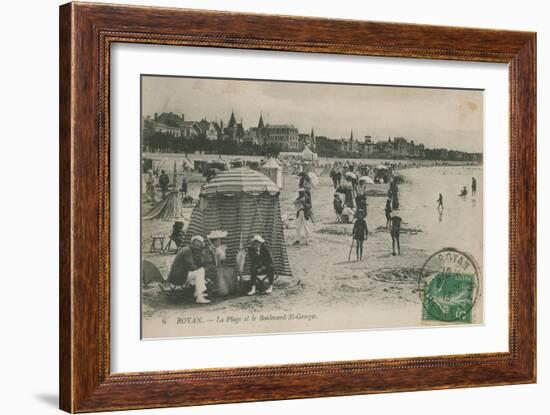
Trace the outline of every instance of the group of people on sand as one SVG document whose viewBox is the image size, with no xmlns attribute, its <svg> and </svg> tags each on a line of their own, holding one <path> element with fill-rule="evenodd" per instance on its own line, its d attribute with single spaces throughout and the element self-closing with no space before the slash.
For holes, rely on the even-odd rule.
<svg viewBox="0 0 550 415">
<path fill-rule="evenodd" d="M 368 239 L 367 210 L 368 206 L 366 192 L 362 189 L 358 189 L 355 198 L 353 198 L 353 185 L 345 187 L 339 186 L 334 194 L 333 201 L 333 205 L 338 223 L 353 223 L 352 235 L 355 246 L 356 258 L 359 262 L 363 258 L 364 246 L 364 241 Z M 400 254 L 400 246 L 401 218 L 392 212 L 399 209 L 398 186 L 396 180 L 391 180 L 388 192 L 388 197 L 384 208 L 384 212 L 386 220 L 386 228 L 390 228 L 390 233 L 392 240 L 392 255 Z"/>
<path fill-rule="evenodd" d="M 150 202 L 156 202 L 156 197 L 155 182 L 157 178 L 152 170 L 149 170 L 147 177 L 145 181 L 146 187 L 146 193 Z M 170 180 L 168 176 L 165 171 L 166 170 L 161 170 L 161 174 L 158 177 L 158 185 L 161 191 L 161 196 L 163 200 L 168 192 L 168 188 L 169 186 Z"/>
<path fill-rule="evenodd" d="M 157 178 L 152 170 L 149 170 L 145 182 L 145 192 L 148 196 L 149 202 L 156 202 L 156 197 L 155 182 Z M 161 196 L 161 200 L 165 198 L 167 193 L 169 192 L 170 180 L 169 176 L 166 174 L 165 170 L 162 169 L 158 178 L 158 187 L 160 188 Z M 181 186 L 180 191 L 183 197 L 187 195 L 187 182 L 185 177 L 183 177 Z"/>
<path fill-rule="evenodd" d="M 191 289 L 196 304 L 207 304 L 211 302 L 213 297 L 223 297 L 238 293 L 244 286 L 240 277 L 233 268 L 226 266 L 227 247 L 222 241 L 227 235 L 227 231 L 216 230 L 209 233 L 206 239 L 200 235 L 196 235 L 191 238 L 190 243 L 179 250 L 172 264 L 168 277 L 168 281 L 173 288 Z M 247 252 L 250 266 L 250 286 L 246 293 L 251 296 L 260 291 L 260 280 L 263 294 L 272 294 L 275 270 L 272 256 L 264 238 L 260 235 L 254 235 L 250 242 Z"/>
<path fill-rule="evenodd" d="M 357 209 L 352 231 L 353 241 L 355 243 L 356 259 L 357 261 L 361 261 L 363 257 L 363 249 L 364 241 L 368 239 L 368 233 L 369 235 L 368 226 L 366 220 L 366 213 L 361 209 Z M 401 254 L 400 248 L 401 218 L 393 213 L 391 205 L 391 200 L 387 199 L 384 211 L 385 211 L 386 221 L 386 228 L 389 228 L 392 241 L 392 255 L 396 256 L 396 248 L 397 250 L 397 255 Z"/>
</svg>

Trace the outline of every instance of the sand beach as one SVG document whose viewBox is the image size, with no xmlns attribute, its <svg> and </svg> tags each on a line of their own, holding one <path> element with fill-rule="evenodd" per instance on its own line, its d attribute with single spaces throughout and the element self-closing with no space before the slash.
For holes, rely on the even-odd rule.
<svg viewBox="0 0 550 415">
<path fill-rule="evenodd" d="M 156 283 L 142 289 L 143 332 L 146 337 L 167 337 L 166 327 L 173 327 L 168 332 L 175 336 L 198 335 L 212 335 L 223 325 L 222 334 L 258 333 L 268 331 L 307 331 L 421 326 L 421 301 L 418 289 L 418 274 L 428 257 L 442 248 L 451 247 L 469 252 L 479 264 L 483 264 L 483 165 L 436 165 L 432 163 L 409 164 L 397 172 L 405 180 L 399 187 L 400 209 L 394 212 L 402 218 L 401 255 L 392 256 L 391 239 L 384 214 L 388 184 L 369 184 L 367 190 L 367 218 L 369 236 L 364 245 L 364 259 L 355 262 L 355 252 L 348 258 L 352 241 L 352 225 L 337 223 L 332 204 L 334 189 L 328 174 L 321 174 L 316 188 L 312 190 L 314 224 L 310 244 L 294 244 L 296 237 L 294 228 L 285 229 L 285 241 L 293 276 L 277 278 L 272 295 L 238 296 L 214 300 L 210 305 L 198 306 L 162 289 Z M 153 234 L 170 234 L 172 222 L 142 221 L 142 258 L 155 264 L 165 279 L 168 273 L 175 254 L 149 253 Z M 293 202 L 297 195 L 298 178 L 285 171 L 283 188 L 280 197 L 282 214 L 292 218 L 295 213 Z M 189 195 L 196 199 L 205 180 L 199 173 L 185 173 Z M 478 180 L 476 196 L 459 197 L 458 193 L 463 186 L 470 187 L 472 176 Z M 437 210 L 438 193 L 444 196 L 444 208 L 442 214 Z M 143 199 L 142 212 L 148 211 L 153 205 Z M 184 323 L 198 317 L 202 323 L 193 325 Z M 193 206 L 187 206 L 184 211 L 190 217 Z M 238 323 L 226 322 L 228 316 Z M 169 175 L 170 155 L 166 164 Z"/>
</svg>

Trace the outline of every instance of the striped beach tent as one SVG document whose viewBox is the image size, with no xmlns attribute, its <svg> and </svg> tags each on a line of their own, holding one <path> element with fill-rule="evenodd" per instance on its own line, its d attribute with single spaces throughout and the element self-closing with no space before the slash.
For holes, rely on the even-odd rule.
<svg viewBox="0 0 550 415">
<path fill-rule="evenodd" d="M 183 212 L 184 212 L 182 200 L 178 191 L 172 191 L 161 201 L 143 216 L 143 220 L 152 220 L 175 221 L 183 221 Z"/>
<path fill-rule="evenodd" d="M 243 193 L 258 194 L 266 192 L 272 195 L 279 193 L 279 188 L 265 175 L 249 168 L 236 168 L 219 173 L 208 183 L 201 188 L 201 196 L 206 196 L 216 194 L 220 194 L 229 195 Z"/>
<path fill-rule="evenodd" d="M 191 238 L 195 235 L 207 236 L 212 230 L 223 230 L 229 232 L 223 243 L 227 246 L 226 264 L 237 269 L 237 256 L 240 250 L 248 248 L 251 238 L 257 234 L 263 237 L 273 257 L 276 274 L 288 276 L 292 275 L 286 249 L 279 197 L 279 188 L 267 177 L 261 173 L 247 168 L 238 168 L 219 173 L 216 177 L 202 187 L 200 197 L 200 204 L 194 207 L 189 224 L 186 231 L 185 243 L 189 243 Z M 244 275 L 249 274 L 248 257 L 244 265 Z"/>
</svg>

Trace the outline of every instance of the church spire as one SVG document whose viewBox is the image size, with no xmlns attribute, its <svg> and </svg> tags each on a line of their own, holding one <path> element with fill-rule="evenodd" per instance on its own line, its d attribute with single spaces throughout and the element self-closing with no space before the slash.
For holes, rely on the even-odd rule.
<svg viewBox="0 0 550 415">
<path fill-rule="evenodd" d="M 351 128 L 350 136 L 350 140 L 353 141 L 353 131 Z"/>
<path fill-rule="evenodd" d="M 234 116 L 234 111 L 232 110 L 230 118 L 228 125 L 228 127 L 232 127 L 235 126 L 236 122 L 235 115 Z"/>
<path fill-rule="evenodd" d="M 264 123 L 262 114 L 261 112 L 258 124 L 258 128 L 264 128 Z"/>
<path fill-rule="evenodd" d="M 313 138 L 315 137 L 314 133 L 314 130 L 312 127 L 310 135 L 312 139 Z"/>
</svg>

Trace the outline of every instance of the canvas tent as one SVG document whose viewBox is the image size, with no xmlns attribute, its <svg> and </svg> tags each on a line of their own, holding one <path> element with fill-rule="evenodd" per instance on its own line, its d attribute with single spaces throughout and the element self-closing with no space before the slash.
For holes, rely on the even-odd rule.
<svg viewBox="0 0 550 415">
<path fill-rule="evenodd" d="M 283 188 L 283 184 L 282 167 L 273 159 L 269 159 L 265 164 L 261 166 L 260 171 L 274 182 L 279 188 Z"/>
<path fill-rule="evenodd" d="M 161 201 L 155 206 L 147 213 L 143 217 L 144 220 L 152 220 L 175 221 L 183 221 L 183 206 L 182 201 L 180 195 L 178 191 L 172 191 Z"/>
<path fill-rule="evenodd" d="M 192 170 L 194 169 L 194 165 L 192 161 L 186 156 L 182 159 L 182 165 L 183 171 Z"/>
<path fill-rule="evenodd" d="M 267 177 L 262 173 L 246 168 L 238 168 L 219 173 L 215 178 L 201 188 L 201 203 L 193 209 L 189 225 L 186 232 L 185 243 L 189 243 L 191 238 L 195 235 L 206 237 L 208 233 L 214 230 L 223 230 L 229 232 L 224 242 L 227 246 L 227 253 L 226 264 L 231 267 L 237 269 L 237 254 L 241 248 L 248 248 L 250 241 L 254 235 L 259 234 L 265 239 L 273 258 L 276 275 L 292 276 L 286 249 L 279 197 L 279 188 Z M 244 274 L 249 275 L 249 261 L 247 257 L 244 267 Z"/>
<path fill-rule="evenodd" d="M 305 147 L 305 149 L 301 152 L 303 160 L 305 160 L 313 162 L 317 160 L 317 154 L 312 151 L 309 147 Z"/>
</svg>

